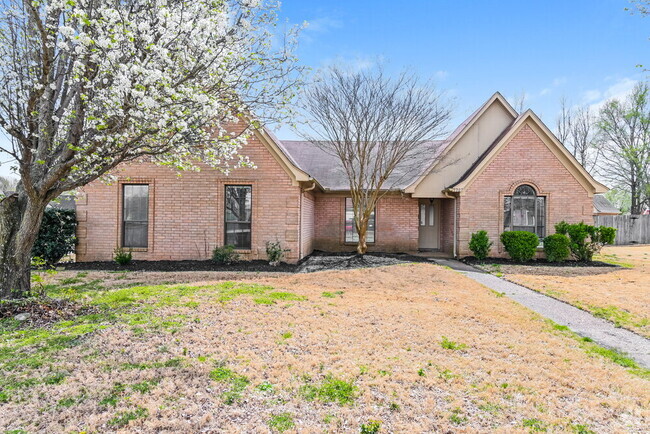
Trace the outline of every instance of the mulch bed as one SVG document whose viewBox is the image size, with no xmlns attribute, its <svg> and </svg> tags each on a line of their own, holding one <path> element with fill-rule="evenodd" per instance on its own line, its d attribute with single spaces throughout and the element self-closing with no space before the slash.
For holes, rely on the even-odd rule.
<svg viewBox="0 0 650 434">
<path fill-rule="evenodd" d="M 5 319 L 14 318 L 20 314 L 27 314 L 27 319 L 21 321 L 18 328 L 29 327 L 46 327 L 59 321 L 72 319 L 77 316 L 94 313 L 98 312 L 99 308 L 63 299 L 55 299 L 47 297 L 39 297 L 35 298 L 30 298 L 0 301 L 0 320 Z"/>
<path fill-rule="evenodd" d="M 295 272 L 298 266 L 294 264 L 290 264 L 282 263 L 277 266 L 272 266 L 266 261 L 259 260 L 249 261 L 241 261 L 231 264 L 221 264 L 208 260 L 185 260 L 181 261 L 133 261 L 127 265 L 120 265 L 112 261 L 81 262 L 75 263 L 66 263 L 58 264 L 58 267 L 62 267 L 66 270 L 81 271 L 147 271 L 168 272 L 191 271 L 229 271 L 258 272 Z"/>
<path fill-rule="evenodd" d="M 496 264 L 503 265 L 519 265 L 536 267 L 534 266 L 553 267 L 602 267 L 619 268 L 621 266 L 600 261 L 590 261 L 592 262 L 569 260 L 562 262 L 549 262 L 544 259 L 536 259 L 526 262 L 514 261 L 507 258 L 487 258 L 484 260 L 479 260 L 474 257 L 466 257 L 459 260 L 471 266 L 478 265 Z"/>
<path fill-rule="evenodd" d="M 279 272 L 288 273 L 320 271 L 329 269 L 334 270 L 382 266 L 406 262 L 429 262 L 427 258 L 401 253 L 369 253 L 363 256 L 348 252 L 333 253 L 316 251 L 296 264 L 282 263 L 276 266 L 272 266 L 266 261 L 261 260 L 241 261 L 228 265 L 206 260 L 160 261 L 134 261 L 127 265 L 119 265 L 112 261 L 83 262 L 75 263 L 62 263 L 57 265 L 67 270 L 78 271 L 145 271 L 168 272 L 193 271 L 226 271 L 231 272 L 235 271 L 250 272 Z"/>
</svg>

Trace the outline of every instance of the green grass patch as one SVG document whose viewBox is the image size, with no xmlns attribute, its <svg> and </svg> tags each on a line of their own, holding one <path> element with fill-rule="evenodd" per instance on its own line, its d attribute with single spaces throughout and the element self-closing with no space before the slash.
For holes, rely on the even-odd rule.
<svg viewBox="0 0 650 434">
<path fill-rule="evenodd" d="M 352 404 L 357 397 L 358 388 L 353 381 L 346 381 L 328 374 L 320 384 L 305 384 L 300 389 L 300 394 L 306 399 L 311 401 L 317 399 L 324 402 L 335 402 L 341 405 L 345 405 Z"/>
<path fill-rule="evenodd" d="M 381 421 L 375 420 L 370 420 L 370 421 L 360 425 L 360 433 L 363 434 L 375 434 L 380 432 L 381 426 Z"/>
<path fill-rule="evenodd" d="M 529 418 L 531 419 L 524 419 L 522 423 L 522 426 L 529 429 L 530 432 L 543 432 L 547 431 L 547 428 L 548 424 L 538 419 L 534 418 Z"/>
<path fill-rule="evenodd" d="M 642 378 L 650 379 L 650 370 L 639 366 L 634 360 L 625 354 L 613 349 L 606 348 L 594 343 L 592 339 L 588 337 L 582 337 L 577 334 L 565 326 L 560 325 L 551 320 L 547 319 L 544 321 L 549 325 L 551 330 L 556 331 L 577 341 L 582 349 L 588 354 L 605 358 L 612 362 L 628 369 L 629 372 Z"/>
<path fill-rule="evenodd" d="M 122 412 L 118 413 L 115 417 L 111 418 L 107 423 L 108 426 L 119 427 L 123 427 L 127 425 L 131 421 L 148 417 L 148 410 L 139 406 L 136 410 Z"/>
<path fill-rule="evenodd" d="M 217 368 L 210 372 L 209 376 L 213 380 L 220 383 L 224 383 L 228 384 L 228 388 L 222 393 L 221 397 L 227 405 L 231 405 L 241 400 L 243 393 L 250 382 L 248 378 L 242 375 L 238 374 L 224 366 L 217 366 Z"/>
<path fill-rule="evenodd" d="M 635 315 L 627 311 L 614 306 L 599 307 L 592 305 L 588 305 L 587 308 L 594 316 L 605 319 L 613 323 L 618 327 L 642 327 L 650 325 L 650 318 L 639 318 Z"/>
<path fill-rule="evenodd" d="M 466 348 L 466 345 L 461 343 L 455 342 L 448 339 L 447 337 L 443 336 L 441 342 L 441 344 L 442 348 L 450 350 L 462 350 Z"/>
<path fill-rule="evenodd" d="M 271 417 L 268 422 L 268 426 L 273 430 L 280 432 L 283 432 L 291 429 L 295 427 L 295 424 L 293 420 L 293 416 L 289 413 L 284 413 L 276 414 Z"/>
</svg>

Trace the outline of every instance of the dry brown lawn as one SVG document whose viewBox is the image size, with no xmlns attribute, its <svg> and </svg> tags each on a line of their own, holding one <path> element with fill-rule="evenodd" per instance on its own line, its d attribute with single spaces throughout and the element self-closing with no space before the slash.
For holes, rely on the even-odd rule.
<svg viewBox="0 0 650 434">
<path fill-rule="evenodd" d="M 600 256 L 594 258 L 624 265 L 620 268 L 586 267 L 585 268 L 555 267 L 500 266 L 500 270 L 507 279 L 552 296 L 589 311 L 650 338 L 650 245 L 639 245 L 637 246 L 612 246 L 604 248 Z"/>
<path fill-rule="evenodd" d="M 23 429 L 29 432 L 102 432 L 115 430 L 145 432 L 264 432 L 286 429 L 290 432 L 358 432 L 362 424 L 380 421 L 381 432 L 490 431 L 644 432 L 650 424 L 650 381 L 588 350 L 588 344 L 555 327 L 532 312 L 449 269 L 425 263 L 376 268 L 293 275 L 230 275 L 225 278 L 272 287 L 260 291 L 284 292 L 271 302 L 244 294 L 225 301 L 218 289 L 225 275 L 216 273 L 87 274 L 82 280 L 110 279 L 109 288 L 142 282 L 194 281 L 198 287 L 145 297 L 135 290 L 102 291 L 116 303 L 129 303 L 130 316 L 102 323 L 103 328 L 81 335 L 39 367 L 4 369 L 0 374 L 15 379 L 56 378 L 29 386 L 16 387 L 0 406 L 0 430 Z M 0 347 L 14 348 L 17 334 L 4 334 Z M 25 345 L 17 355 L 35 354 L 35 346 Z M 75 273 L 63 272 L 56 279 L 74 278 Z M 142 322 L 132 312 L 142 312 Z"/>
</svg>

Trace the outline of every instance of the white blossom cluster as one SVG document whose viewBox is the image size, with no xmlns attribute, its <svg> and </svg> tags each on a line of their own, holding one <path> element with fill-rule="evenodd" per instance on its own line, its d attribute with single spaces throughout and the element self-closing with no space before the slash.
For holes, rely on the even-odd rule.
<svg viewBox="0 0 650 434">
<path fill-rule="evenodd" d="M 199 161 L 228 172 L 232 167 L 253 165 L 247 158 L 237 154 L 250 132 L 267 121 L 287 115 L 299 75 L 293 53 L 296 29 L 290 30 L 280 45 L 274 36 L 276 5 L 259 0 L 41 0 L 9 0 L 0 14 L 0 124 L 13 138 L 14 148 L 4 150 L 19 159 L 22 182 L 32 181 L 35 190 L 61 191 L 82 185 L 105 174 L 120 162 L 145 157 L 180 170 L 197 169 Z"/>
</svg>

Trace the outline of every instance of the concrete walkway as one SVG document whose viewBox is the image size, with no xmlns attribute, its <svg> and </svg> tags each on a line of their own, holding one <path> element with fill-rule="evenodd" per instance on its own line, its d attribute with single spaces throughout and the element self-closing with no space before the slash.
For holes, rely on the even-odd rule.
<svg viewBox="0 0 650 434">
<path fill-rule="evenodd" d="M 616 327 L 606 320 L 595 317 L 589 313 L 563 302 L 516 284 L 509 282 L 453 259 L 433 259 L 433 261 L 441 265 L 447 266 L 488 287 L 507 296 L 541 315 L 569 328 L 581 336 L 590 338 L 599 345 L 625 353 L 643 367 L 650 368 L 650 340 L 625 329 Z"/>
</svg>

